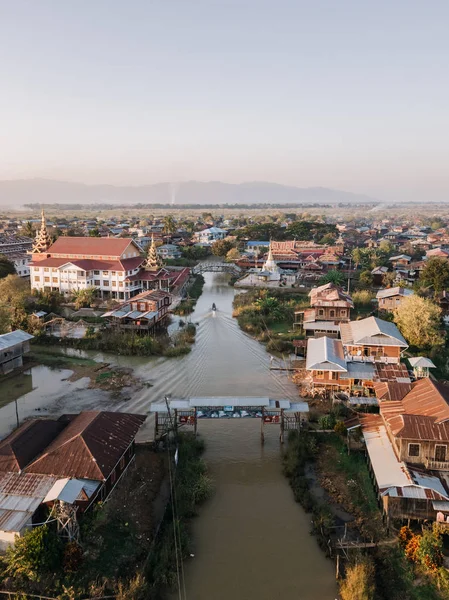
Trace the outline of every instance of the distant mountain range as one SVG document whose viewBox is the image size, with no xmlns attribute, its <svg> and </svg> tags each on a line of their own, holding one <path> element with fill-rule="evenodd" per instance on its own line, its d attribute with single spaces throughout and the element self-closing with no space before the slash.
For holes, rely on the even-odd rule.
<svg viewBox="0 0 449 600">
<path fill-rule="evenodd" d="M 174 204 L 196 204 L 201 205 L 220 204 L 298 204 L 375 203 L 379 201 L 366 195 L 320 187 L 302 188 L 264 182 L 254 182 L 238 184 L 231 184 L 219 182 L 202 182 L 192 181 L 174 184 L 164 183 L 134 186 L 95 185 L 43 179 L 0 180 L 0 206 L 14 208 L 28 204 L 40 203 L 45 204 L 138 204 L 170 204 L 174 198 Z"/>
</svg>

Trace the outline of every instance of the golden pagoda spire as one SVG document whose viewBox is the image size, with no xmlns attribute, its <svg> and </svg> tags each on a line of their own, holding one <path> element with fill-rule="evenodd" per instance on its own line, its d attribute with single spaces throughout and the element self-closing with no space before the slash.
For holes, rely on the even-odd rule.
<svg viewBox="0 0 449 600">
<path fill-rule="evenodd" d="M 162 262 L 157 252 L 157 251 L 154 239 L 154 234 L 152 234 L 151 244 L 150 245 L 147 253 L 147 257 L 144 265 L 144 269 L 148 271 L 159 271 L 163 266 Z"/>
<path fill-rule="evenodd" d="M 42 209 L 42 214 L 41 227 L 39 232 L 36 232 L 36 237 L 32 249 L 32 253 L 43 253 L 47 251 L 52 242 L 49 234 L 47 230 L 44 209 Z"/>
</svg>

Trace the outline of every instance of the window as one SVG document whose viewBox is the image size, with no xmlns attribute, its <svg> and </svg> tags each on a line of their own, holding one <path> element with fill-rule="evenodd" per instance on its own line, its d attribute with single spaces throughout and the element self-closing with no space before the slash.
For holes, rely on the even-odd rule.
<svg viewBox="0 0 449 600">
<path fill-rule="evenodd" d="M 339 375 L 338 372 L 332 372 L 331 375 L 331 379 L 333 380 L 337 380 L 339 379 Z"/>
<path fill-rule="evenodd" d="M 50 277 L 44 277 L 44 282 L 46 282 L 46 283 L 50 282 Z"/>
<path fill-rule="evenodd" d="M 113 276 L 117 275 L 116 274 L 116 271 L 112 271 L 111 274 Z"/>
<path fill-rule="evenodd" d="M 52 280 L 53 283 L 58 283 L 58 279 L 57 277 L 53 277 Z"/>
<path fill-rule="evenodd" d="M 100 280 L 94 280 L 94 285 L 96 286 L 100 286 Z"/>
<path fill-rule="evenodd" d="M 103 276 L 108 276 L 109 274 L 109 272 L 107 271 L 103 271 Z"/>
<path fill-rule="evenodd" d="M 445 445 L 436 445 L 435 448 L 435 461 L 445 462 L 446 460 L 446 452 L 447 446 Z"/>
<path fill-rule="evenodd" d="M 40 282 L 40 276 L 36 276 L 35 275 L 34 280 L 38 282 L 39 280 Z"/>
<path fill-rule="evenodd" d="M 318 316 L 322 316 L 324 315 L 324 311 L 323 309 L 319 309 L 318 314 L 320 315 Z"/>
<path fill-rule="evenodd" d="M 330 310 L 330 317 L 335 317 L 335 310 Z"/>
<path fill-rule="evenodd" d="M 345 317 L 346 315 L 346 309 L 341 309 L 341 316 Z"/>
<path fill-rule="evenodd" d="M 408 456 L 411 457 L 419 457 L 420 455 L 420 444 L 409 444 L 408 449 Z"/>
<path fill-rule="evenodd" d="M 318 379 L 324 379 L 324 371 L 318 370 L 320 371 L 316 371 L 316 373 L 315 377 Z"/>
<path fill-rule="evenodd" d="M 48 272 L 49 270 L 48 266 L 47 268 L 46 266 L 44 269 L 44 272 Z"/>
<path fill-rule="evenodd" d="M 120 461 L 119 466 L 120 470 L 123 470 L 125 466 L 125 457 L 123 456 Z"/>
<path fill-rule="evenodd" d="M 100 273 L 100 271 L 98 270 L 94 270 L 94 275 L 99 275 Z"/>
<path fill-rule="evenodd" d="M 103 284 L 105 286 L 109 286 L 109 281 L 104 281 Z"/>
<path fill-rule="evenodd" d="M 140 303 L 139 306 L 139 310 L 141 311 L 145 311 L 146 309 L 145 303 Z"/>
</svg>

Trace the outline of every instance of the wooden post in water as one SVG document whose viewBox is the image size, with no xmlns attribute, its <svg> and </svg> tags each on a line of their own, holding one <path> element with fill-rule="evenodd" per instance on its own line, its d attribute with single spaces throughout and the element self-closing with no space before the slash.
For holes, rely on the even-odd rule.
<svg viewBox="0 0 449 600">
<path fill-rule="evenodd" d="M 336 565 L 336 580 L 338 580 L 340 576 L 340 564 L 339 566 L 340 559 L 340 554 L 337 550 Z"/>
<path fill-rule="evenodd" d="M 194 434 L 196 438 L 197 436 L 197 410 L 195 407 L 194 412 Z"/>
<path fill-rule="evenodd" d="M 283 444 L 284 442 L 284 409 L 281 409 L 280 422 L 280 443 Z"/>
<path fill-rule="evenodd" d="M 263 445 L 265 440 L 264 439 L 264 407 L 262 407 L 261 425 L 261 434 L 260 432 L 261 438 L 261 444 Z"/>
<path fill-rule="evenodd" d="M 158 412 L 156 412 L 155 415 L 155 419 L 154 436 L 154 440 L 157 441 L 158 431 Z"/>
</svg>

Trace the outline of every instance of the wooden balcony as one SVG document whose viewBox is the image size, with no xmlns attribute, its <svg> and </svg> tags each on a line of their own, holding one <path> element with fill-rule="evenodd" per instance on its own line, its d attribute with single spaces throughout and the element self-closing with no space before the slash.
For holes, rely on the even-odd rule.
<svg viewBox="0 0 449 600">
<path fill-rule="evenodd" d="M 438 461 L 434 459 L 428 458 L 425 459 L 425 464 L 426 468 L 430 470 L 449 471 L 449 461 Z"/>
</svg>

